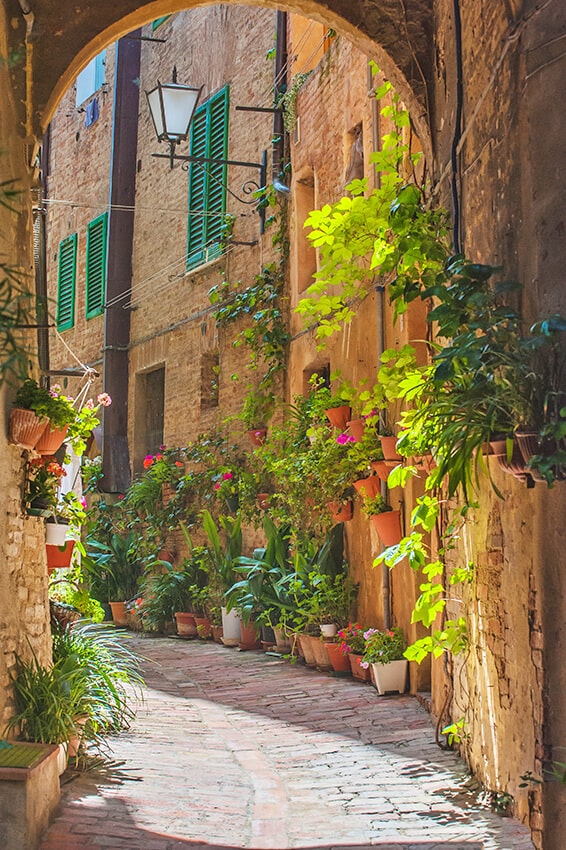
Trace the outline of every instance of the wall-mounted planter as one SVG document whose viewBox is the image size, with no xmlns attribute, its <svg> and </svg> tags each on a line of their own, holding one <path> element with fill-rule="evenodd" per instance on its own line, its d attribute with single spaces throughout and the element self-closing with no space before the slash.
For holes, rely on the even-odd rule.
<svg viewBox="0 0 566 850">
<path fill-rule="evenodd" d="M 356 490 L 361 496 L 369 499 L 373 499 L 381 493 L 381 479 L 376 475 L 372 475 L 367 478 L 356 480 L 353 485 Z"/>
<path fill-rule="evenodd" d="M 331 516 L 331 521 L 336 524 L 342 522 L 347 522 L 352 520 L 353 516 L 353 505 L 351 501 L 345 503 L 331 502 L 327 505 Z"/>
<path fill-rule="evenodd" d="M 362 419 L 357 419 L 355 420 L 351 420 L 347 422 L 348 430 L 350 434 L 357 442 L 361 442 L 363 439 L 365 431 L 365 421 Z"/>
<path fill-rule="evenodd" d="M 326 409 L 325 414 L 332 425 L 336 428 L 342 431 L 346 431 L 349 422 L 351 418 L 351 407 L 347 405 L 343 405 L 337 407 Z"/>
<path fill-rule="evenodd" d="M 370 519 L 376 530 L 384 547 L 388 547 L 398 544 L 402 537 L 400 514 L 400 510 L 392 510 L 372 515 Z"/>
<path fill-rule="evenodd" d="M 248 436 L 253 446 L 261 446 L 265 441 L 267 434 L 267 429 L 263 427 L 258 427 L 247 431 Z"/>
<path fill-rule="evenodd" d="M 397 438 L 396 436 L 384 436 L 380 435 L 379 438 L 382 448 L 385 462 L 392 466 L 398 465 L 403 460 L 402 456 L 398 453 L 396 448 Z"/>
<path fill-rule="evenodd" d="M 380 460 L 370 462 L 370 466 L 381 480 L 386 482 L 389 476 L 392 466 L 382 459 Z"/>
</svg>

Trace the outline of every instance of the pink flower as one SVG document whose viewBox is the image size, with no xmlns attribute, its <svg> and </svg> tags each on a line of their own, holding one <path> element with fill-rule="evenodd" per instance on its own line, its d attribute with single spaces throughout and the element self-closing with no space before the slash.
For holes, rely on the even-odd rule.
<svg viewBox="0 0 566 850">
<path fill-rule="evenodd" d="M 365 661 L 360 661 L 359 664 L 360 667 L 364 669 L 369 669 L 369 662 Z"/>
<path fill-rule="evenodd" d="M 342 445 L 353 442 L 357 442 L 353 436 L 343 433 L 336 438 L 336 442 Z"/>
<path fill-rule="evenodd" d="M 80 500 L 82 507 L 86 509 L 87 507 L 87 502 L 85 497 L 83 496 Z"/>
<path fill-rule="evenodd" d="M 144 459 L 143 464 L 144 469 L 146 469 L 153 465 L 154 459 L 152 455 L 146 455 Z"/>
<path fill-rule="evenodd" d="M 107 407 L 112 404 L 112 400 L 108 393 L 102 392 L 97 397 L 97 401 L 101 406 Z"/>
<path fill-rule="evenodd" d="M 214 488 L 217 492 L 220 488 L 222 483 L 218 482 L 214 485 Z"/>
<path fill-rule="evenodd" d="M 378 632 L 380 630 L 376 629 L 370 628 L 363 634 L 364 639 L 367 640 L 374 634 Z"/>
<path fill-rule="evenodd" d="M 234 477 L 232 473 L 228 471 L 229 472 L 225 472 L 222 477 L 224 481 L 225 480 L 230 480 Z"/>
<path fill-rule="evenodd" d="M 88 399 L 85 403 L 84 408 L 90 410 L 94 408 L 94 403 L 92 398 L 90 399 Z"/>
</svg>

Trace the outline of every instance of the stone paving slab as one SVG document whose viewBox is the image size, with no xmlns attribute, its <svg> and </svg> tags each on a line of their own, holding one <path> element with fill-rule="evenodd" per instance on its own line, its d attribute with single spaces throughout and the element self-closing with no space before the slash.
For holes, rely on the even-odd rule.
<svg viewBox="0 0 566 850">
<path fill-rule="evenodd" d="M 442 751 L 435 745 L 431 718 L 411 696 L 379 697 L 372 686 L 314 671 L 270 655 L 227 649 L 216 644 L 135 636 L 129 642 L 145 659 L 147 693 L 132 729 L 111 741 L 116 769 L 80 775 L 64 786 L 61 811 L 43 840 L 41 850 L 219 850 L 226 848 L 367 850 L 534 850 L 526 827 L 511 819 L 502 818 L 480 805 L 465 784 L 469 778 L 465 766 L 454 753 Z"/>
</svg>

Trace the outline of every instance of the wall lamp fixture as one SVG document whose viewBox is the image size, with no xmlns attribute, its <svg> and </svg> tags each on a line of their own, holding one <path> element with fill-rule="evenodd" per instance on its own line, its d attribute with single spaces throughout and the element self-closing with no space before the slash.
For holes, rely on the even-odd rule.
<svg viewBox="0 0 566 850">
<path fill-rule="evenodd" d="M 267 151 L 263 152 L 261 163 L 184 155 L 176 154 L 176 146 L 188 138 L 191 122 L 203 87 L 192 87 L 177 83 L 177 72 L 174 66 L 171 82 L 163 84 L 158 81 L 155 88 L 146 93 L 148 103 L 158 142 L 167 142 L 170 151 L 166 154 L 151 154 L 155 157 L 168 159 L 172 170 L 176 161 L 180 162 L 183 169 L 188 170 L 191 163 L 196 163 L 204 167 L 208 165 L 228 165 L 258 169 L 258 180 L 247 180 L 242 187 L 243 195 L 249 196 L 266 187 L 267 175 Z M 221 184 L 230 195 L 243 204 L 257 204 L 260 221 L 260 232 L 264 233 L 265 223 L 265 206 L 254 197 L 247 199 L 234 193 L 214 174 L 213 179 Z"/>
</svg>

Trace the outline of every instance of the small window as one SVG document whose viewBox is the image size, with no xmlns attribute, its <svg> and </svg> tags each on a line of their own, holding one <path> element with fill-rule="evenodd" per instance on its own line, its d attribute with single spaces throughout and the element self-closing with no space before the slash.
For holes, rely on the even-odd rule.
<svg viewBox="0 0 566 850">
<path fill-rule="evenodd" d="M 101 314 L 103 310 L 105 294 L 106 276 L 107 242 L 107 212 L 89 223 L 87 227 L 86 260 L 86 315 L 87 319 Z"/>
<path fill-rule="evenodd" d="M 79 74 L 76 81 L 76 106 L 79 106 L 104 85 L 105 77 L 106 50 L 104 50 L 93 59 Z"/>
<path fill-rule="evenodd" d="M 226 206 L 226 190 L 227 164 L 191 162 L 189 170 L 189 207 L 187 261 L 187 268 L 193 268 L 221 255 L 222 229 Z M 197 109 L 191 123 L 190 146 L 190 156 L 225 160 L 227 156 L 229 97 L 229 87 L 226 86 Z"/>
<path fill-rule="evenodd" d="M 58 271 L 57 308 L 56 322 L 58 331 L 65 330 L 74 327 L 77 245 L 77 235 L 76 233 L 59 242 Z"/>
<path fill-rule="evenodd" d="M 217 408 L 219 403 L 219 353 L 216 351 L 203 354 L 201 358 L 201 411 Z"/>
<path fill-rule="evenodd" d="M 135 443 L 135 471 L 140 472 L 143 468 L 143 460 L 147 454 L 155 455 L 163 445 L 164 439 L 165 370 L 165 366 L 161 366 L 148 372 L 137 374 L 135 386 L 135 408 L 136 412 L 134 437 Z"/>
</svg>

